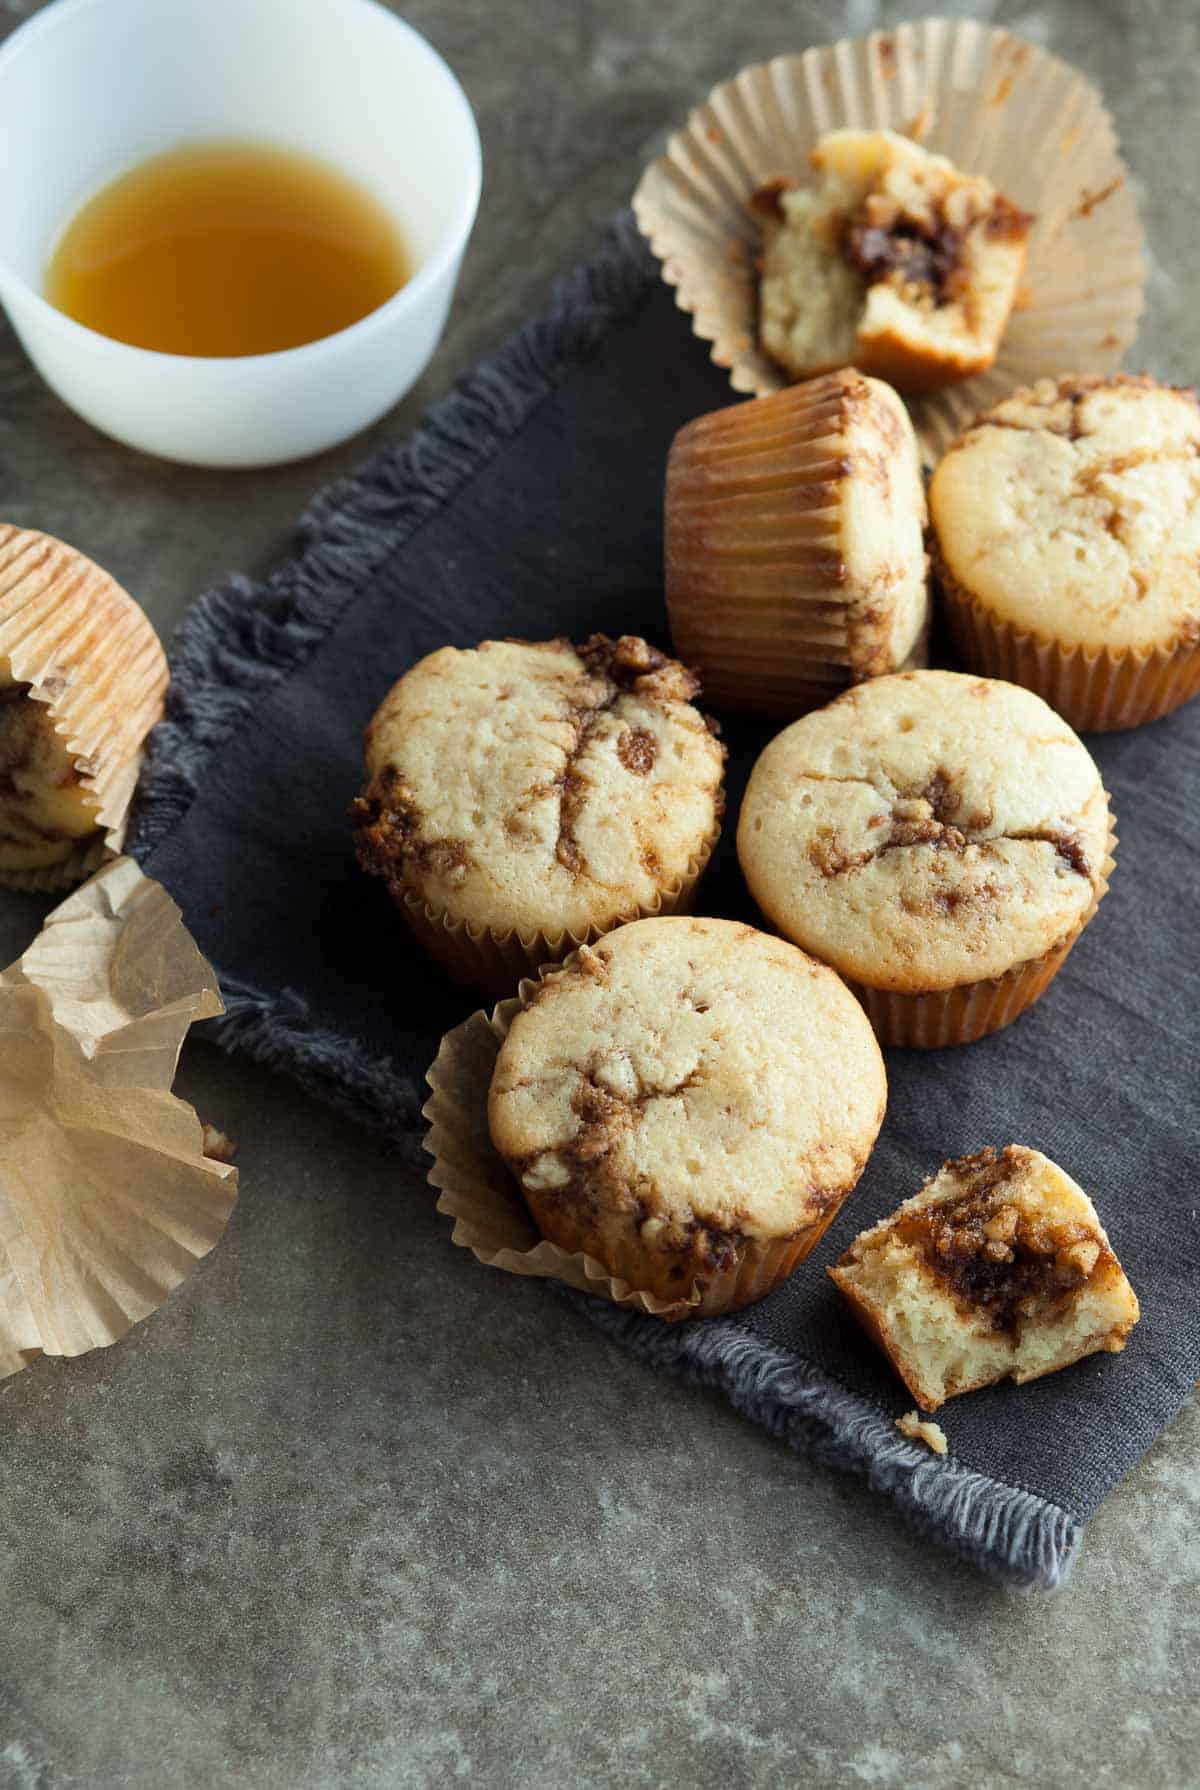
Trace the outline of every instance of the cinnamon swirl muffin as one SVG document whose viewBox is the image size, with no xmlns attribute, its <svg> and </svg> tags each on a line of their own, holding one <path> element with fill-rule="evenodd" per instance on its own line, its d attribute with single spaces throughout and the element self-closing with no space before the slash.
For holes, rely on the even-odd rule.
<svg viewBox="0 0 1200 1790">
<path fill-rule="evenodd" d="M 784 935 L 840 971 L 855 986 L 884 1043 L 932 1046 L 970 1041 L 1009 1023 L 1046 989 L 1105 892 L 1113 845 L 1108 803 L 1098 769 L 1081 742 L 1041 699 L 1013 685 L 943 671 L 914 671 L 859 685 L 825 708 L 796 722 L 768 745 L 753 770 L 738 823 L 738 853 L 749 887 L 762 910 Z"/>
<path fill-rule="evenodd" d="M 382 878 L 421 942 L 459 980 L 494 993 L 513 993 L 519 978 L 624 921 L 685 906 L 718 839 L 725 751 L 693 701 L 700 685 L 685 668 L 638 638 L 596 636 L 577 648 L 561 639 L 540 643 L 493 640 L 467 651 L 446 647 L 419 662 L 392 688 L 366 731 L 367 783 L 352 812 L 362 868 Z"/>
<path fill-rule="evenodd" d="M 810 1252 L 860 1177 L 883 1119 L 887 1086 L 880 1052 L 861 1009 L 835 974 L 783 941 L 728 921 L 673 916 L 625 925 L 548 975 L 513 1020 L 496 1064 L 489 1100 L 490 1136 L 519 1182 L 539 1230 L 567 1252 L 585 1252 L 636 1289 L 674 1300 L 700 1290 L 693 1316 L 734 1309 L 772 1289 Z"/>
<path fill-rule="evenodd" d="M 949 623 L 961 655 L 971 668 L 1034 688 L 1077 730 L 1129 728 L 1167 713 L 1200 691 L 1200 402 L 1195 391 L 1164 386 L 1145 377 L 1123 376 L 1050 379 L 1015 393 L 977 418 L 940 461 L 929 492 L 936 551 Z"/>
</svg>

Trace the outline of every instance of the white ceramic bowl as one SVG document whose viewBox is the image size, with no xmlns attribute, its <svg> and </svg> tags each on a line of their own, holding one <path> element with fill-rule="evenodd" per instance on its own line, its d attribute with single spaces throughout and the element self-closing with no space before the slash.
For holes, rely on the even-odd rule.
<svg viewBox="0 0 1200 1790">
<path fill-rule="evenodd" d="M 97 428 L 134 447 L 169 459 L 220 468 L 261 466 L 299 459 L 341 442 L 377 419 L 403 395 L 426 367 L 441 334 L 478 203 L 481 174 L 479 139 L 470 106 L 450 69 L 424 39 L 374 0 L 55 0 L 0 47 L 0 299 L 32 361 L 61 399 Z M 414 277 L 388 303 L 347 329 L 310 345 L 270 355 L 215 359 L 168 355 L 121 345 L 65 317 L 42 297 L 45 269 L 59 232 L 85 198 L 135 163 L 184 141 L 250 137 L 317 155 L 362 183 L 396 216 L 418 267 Z"/>
</svg>

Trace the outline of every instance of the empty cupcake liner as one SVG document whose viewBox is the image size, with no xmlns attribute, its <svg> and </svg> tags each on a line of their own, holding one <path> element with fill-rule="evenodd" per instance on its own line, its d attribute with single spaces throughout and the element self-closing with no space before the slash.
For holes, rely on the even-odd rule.
<svg viewBox="0 0 1200 1790">
<path fill-rule="evenodd" d="M 488 1125 L 488 1095 L 496 1061 L 513 1020 L 540 982 L 525 980 L 518 996 L 500 1003 L 491 1014 L 480 1011 L 446 1035 L 426 1077 L 432 1093 L 422 1112 L 429 1124 L 424 1148 L 433 1159 L 428 1178 L 439 1193 L 436 1210 L 455 1219 L 452 1242 L 471 1251 L 480 1263 L 508 1273 L 557 1280 L 573 1288 L 671 1322 L 734 1310 L 770 1293 L 809 1254 L 840 1209 L 837 1201 L 811 1226 L 792 1237 L 750 1244 L 735 1264 L 723 1272 L 705 1271 L 703 1289 L 694 1281 L 685 1297 L 674 1289 L 646 1287 L 648 1264 L 632 1240 L 618 1273 L 587 1253 L 568 1251 L 541 1236 L 520 1188 L 492 1143 Z"/>
<path fill-rule="evenodd" d="M 17 1372 L 41 1354 L 72 1356 L 112 1344 L 158 1307 L 218 1242 L 236 1201 L 237 1171 L 206 1154 L 204 1129 L 194 1111 L 170 1092 L 182 1041 L 192 1022 L 223 1011 L 214 975 L 185 930 L 175 903 L 130 860 L 119 857 L 56 909 L 24 956 L 0 977 L 0 1092 L 6 1117 L 0 1142 L 0 1378 Z"/>
<path fill-rule="evenodd" d="M 704 841 L 676 886 L 660 893 L 653 902 L 620 911 L 603 923 L 590 926 L 584 934 L 510 931 L 502 933 L 454 919 L 408 891 L 398 905 L 421 945 L 458 984 L 495 996 L 510 995 L 524 977 L 536 976 L 541 967 L 558 962 L 582 945 L 589 944 L 620 925 L 640 919 L 690 912 L 697 887 L 720 839 L 719 823 Z"/>
<path fill-rule="evenodd" d="M 850 466 L 847 411 L 864 382 L 852 369 L 815 378 L 765 400 L 712 413 L 686 426 L 675 439 L 668 462 L 665 505 L 665 586 L 674 651 L 701 676 L 706 695 L 715 705 L 795 716 L 830 700 L 857 677 L 924 664 L 926 629 L 905 666 L 877 661 L 857 616 L 879 593 L 852 588 L 844 555 L 844 487 Z M 926 503 L 914 462 L 915 521 L 924 524 Z M 893 420 L 906 429 L 902 412 Z"/>
<path fill-rule="evenodd" d="M 30 698 L 46 705 L 55 729 L 64 741 L 95 808 L 97 835 L 82 839 L 68 857 L 56 865 L 29 871 L 0 871 L 1 885 L 38 892 L 68 887 L 120 849 L 146 736 L 161 716 L 168 680 L 166 658 L 153 628 L 137 604 L 107 573 L 70 547 L 53 538 L 0 523 L 0 663 L 7 662 L 14 682 L 29 686 Z"/>
<path fill-rule="evenodd" d="M 1016 387 L 1064 369 L 1101 373 L 1113 370 L 1134 338 L 1143 303 L 1144 272 L 1140 226 L 1111 121 L 1096 88 L 1071 65 L 998 27 L 934 17 L 752 66 L 716 88 L 644 173 L 632 201 L 639 227 L 662 264 L 663 275 L 736 392 L 764 395 L 787 384 L 786 376 L 758 347 L 757 278 L 758 230 L 746 204 L 756 190 L 775 177 L 808 178 L 808 154 L 822 134 L 838 128 L 884 128 L 909 133 L 968 173 L 987 175 L 1004 196 L 1035 216 L 1021 290 L 995 364 L 988 371 L 909 404 L 926 457 L 934 459 L 972 416 Z"/>
<path fill-rule="evenodd" d="M 939 559 L 937 571 L 947 623 L 959 655 L 967 668 L 1023 686 L 1041 696 L 1078 732 L 1108 732 L 1132 728 L 1164 716 L 1200 693 L 1200 639 L 1182 639 L 1166 647 L 1091 650 L 1080 646 L 1069 647 L 1033 630 L 1022 630 L 992 612 L 953 578 Z"/>
<path fill-rule="evenodd" d="M 912 994 L 872 988 L 846 977 L 847 983 L 861 1002 L 883 1047 L 934 1049 L 971 1043 L 1005 1028 L 1043 995 L 1096 911 L 1107 890 L 1115 862 L 1117 839 L 1110 807 L 1106 850 L 1094 899 L 1075 929 L 1043 956 L 1016 965 L 1002 975 L 940 991 Z"/>
</svg>

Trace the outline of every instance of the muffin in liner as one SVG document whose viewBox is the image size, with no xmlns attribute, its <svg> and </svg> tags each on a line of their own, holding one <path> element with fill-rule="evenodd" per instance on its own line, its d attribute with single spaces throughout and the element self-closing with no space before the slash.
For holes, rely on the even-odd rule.
<svg viewBox="0 0 1200 1790">
<path fill-rule="evenodd" d="M 453 1243 L 471 1250 L 479 1262 L 511 1273 L 556 1279 L 572 1287 L 670 1321 L 731 1311 L 762 1297 L 787 1278 L 816 1245 L 844 1202 L 836 1199 L 800 1232 L 775 1240 L 748 1239 L 739 1259 L 724 1268 L 705 1263 L 702 1289 L 696 1279 L 681 1297 L 678 1276 L 668 1282 L 665 1263 L 657 1277 L 645 1251 L 632 1243 L 618 1273 L 582 1250 L 570 1251 L 542 1237 L 521 1189 L 493 1144 L 488 1124 L 488 1097 L 497 1059 L 514 1019 L 541 984 L 525 980 L 517 997 L 500 1003 L 490 1015 L 480 1011 L 445 1036 L 427 1077 L 432 1092 L 422 1114 L 430 1122 L 425 1147 L 433 1159 L 428 1179 L 439 1192 L 437 1209 L 455 1219 Z"/>
<path fill-rule="evenodd" d="M 995 363 L 989 370 L 910 404 L 924 452 L 931 460 L 973 414 L 1013 388 L 1069 366 L 1085 373 L 1115 369 L 1134 336 L 1144 297 L 1141 231 L 1109 116 L 1095 87 L 1070 65 L 1000 28 L 972 21 L 931 18 L 752 66 L 716 88 L 644 173 L 633 200 L 637 222 L 716 365 L 728 369 L 734 391 L 761 395 L 783 388 L 787 377 L 759 348 L 757 274 L 760 232 L 748 204 L 757 190 L 778 178 L 806 179 L 808 154 L 822 134 L 844 127 L 889 129 L 910 134 L 966 172 L 986 175 L 1013 204 L 1035 215 L 1021 291 Z"/>
<path fill-rule="evenodd" d="M 1091 649 L 1082 645 L 1068 646 L 1036 631 L 1021 629 L 985 606 L 952 577 L 933 541 L 933 558 L 947 626 L 963 663 L 988 676 L 1023 685 L 1037 692 L 1078 732 L 1120 731 L 1159 719 L 1200 693 L 1200 633 L 1182 635 L 1172 644 L 1147 648 Z"/>
<path fill-rule="evenodd" d="M 1106 894 L 1115 861 L 1117 841 L 1110 808 L 1107 847 L 1094 898 L 1078 925 L 1060 942 L 1039 957 L 1017 964 L 1000 976 L 937 991 L 911 994 L 868 987 L 848 977 L 844 978 L 863 1005 L 882 1046 L 933 1049 L 971 1043 L 1005 1028 L 1044 994 Z"/>
<path fill-rule="evenodd" d="M 176 904 L 130 860 L 119 857 L 54 910 L 23 957 L 0 976 L 0 1094 L 6 1119 L 0 1135 L 0 1378 L 17 1372 L 41 1354 L 71 1356 L 111 1344 L 156 1309 L 219 1241 L 236 1201 L 237 1179 L 227 1141 L 206 1132 L 195 1112 L 170 1091 L 181 1045 L 191 1023 L 223 1011 L 215 977 L 184 928 Z"/>
<path fill-rule="evenodd" d="M 720 824 L 713 828 L 676 886 L 660 892 L 654 902 L 619 912 L 602 925 L 594 925 L 582 936 L 567 932 L 551 936 L 540 930 L 527 934 L 514 930 L 501 933 L 453 919 L 408 890 L 397 904 L 420 944 L 458 984 L 494 996 L 510 995 L 524 977 L 536 976 L 542 967 L 559 962 L 582 945 L 589 944 L 620 925 L 640 919 L 692 912 L 697 888 L 719 840 Z"/>
<path fill-rule="evenodd" d="M 104 571 L 70 547 L 50 537 L 0 523 L 0 672 L 10 686 L 24 687 L 22 698 L 45 706 L 55 731 L 64 743 L 87 801 L 95 813 L 95 832 L 80 838 L 67 855 L 47 867 L 0 869 L 0 885 L 31 891 L 52 891 L 76 883 L 121 846 L 145 738 L 161 716 L 168 679 L 167 661 L 153 628 L 135 601 Z"/>
<path fill-rule="evenodd" d="M 917 445 L 901 400 L 889 386 L 848 369 L 809 380 L 769 397 L 702 416 L 678 431 L 668 459 L 665 498 L 665 588 L 673 642 L 678 656 L 699 672 L 707 696 L 718 705 L 794 716 L 833 698 L 847 683 L 926 663 L 929 603 L 923 532 L 927 513 Z"/>
<path fill-rule="evenodd" d="M 686 909 L 720 834 L 725 753 L 716 728 L 694 704 L 700 685 L 692 672 L 640 637 L 593 635 L 583 642 L 486 640 L 469 649 L 443 647 L 415 663 L 389 690 L 365 730 L 365 785 L 350 810 L 357 860 L 364 871 L 381 879 L 421 945 L 459 982 L 496 995 L 512 994 L 520 978 L 628 921 Z"/>
</svg>

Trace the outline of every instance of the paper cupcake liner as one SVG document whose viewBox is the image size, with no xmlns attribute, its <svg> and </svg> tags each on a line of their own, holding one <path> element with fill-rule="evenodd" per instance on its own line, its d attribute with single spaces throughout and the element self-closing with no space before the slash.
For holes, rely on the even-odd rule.
<svg viewBox="0 0 1200 1790">
<path fill-rule="evenodd" d="M 720 1274 L 705 1270 L 703 1290 L 694 1282 L 683 1297 L 677 1287 L 653 1286 L 653 1272 L 632 1240 L 621 1261 L 609 1267 L 582 1250 L 567 1250 L 541 1236 L 523 1194 L 491 1140 L 488 1123 L 488 1095 L 496 1061 L 512 1021 L 539 984 L 526 979 L 518 996 L 502 1002 L 490 1014 L 480 1011 L 445 1036 L 426 1077 L 432 1093 L 422 1112 L 429 1125 L 424 1147 L 433 1160 L 427 1177 L 439 1193 L 436 1210 L 454 1219 L 453 1244 L 470 1250 L 481 1264 L 517 1275 L 554 1279 L 576 1289 L 671 1322 L 734 1310 L 764 1296 L 783 1281 L 815 1246 L 841 1207 L 839 1201 L 813 1225 L 795 1236 L 749 1247 L 738 1263 Z"/>
<path fill-rule="evenodd" d="M 1021 630 L 994 614 L 954 579 L 935 552 L 935 560 L 947 623 L 959 656 L 967 668 L 1026 687 L 1040 695 L 1077 732 L 1107 732 L 1128 729 L 1160 718 L 1200 693 L 1200 640 L 1182 641 L 1166 647 L 1090 650 L 1080 646 L 1068 647 L 1032 630 Z"/>
<path fill-rule="evenodd" d="M 871 988 L 848 977 L 846 981 L 861 1002 L 882 1046 L 930 1050 L 971 1043 L 1007 1027 L 1042 996 L 1094 915 L 1108 888 L 1118 844 L 1110 809 L 1106 851 L 1093 901 L 1074 930 L 1047 953 L 1017 965 L 998 977 L 965 984 L 942 991 L 913 994 Z"/>
<path fill-rule="evenodd" d="M 166 658 L 151 624 L 133 599 L 105 572 L 69 546 L 47 536 L 0 524 L 0 661 L 9 661 L 13 681 L 29 685 L 31 698 L 45 704 L 77 767 L 82 785 L 94 803 L 98 836 L 86 838 L 59 864 L 32 871 L 0 872 L 0 885 L 34 891 L 61 889 L 87 875 L 104 857 L 120 850 L 145 738 L 161 716 L 168 679 Z"/>
<path fill-rule="evenodd" d="M 1021 291 L 993 368 L 909 405 L 924 452 L 932 461 L 973 415 L 1019 386 L 1063 370 L 1104 373 L 1115 369 L 1133 338 L 1143 302 L 1142 236 L 1111 121 L 1096 88 L 1072 66 L 1005 31 L 972 21 L 932 18 L 752 66 L 714 90 L 641 179 L 633 201 L 637 222 L 715 364 L 728 370 L 734 391 L 759 395 L 781 389 L 787 377 L 758 347 L 757 278 L 758 230 L 746 206 L 753 193 L 774 177 L 809 178 L 808 155 L 820 135 L 837 128 L 886 128 L 914 135 L 967 173 L 986 175 L 1017 207 L 1035 214 Z"/>
<path fill-rule="evenodd" d="M 665 503 L 665 585 L 672 638 L 677 656 L 700 673 L 706 696 L 717 706 L 794 715 L 829 701 L 857 675 L 851 616 L 865 594 L 850 587 L 843 555 L 843 496 L 847 465 L 847 411 L 859 376 L 850 370 L 815 378 L 769 398 L 699 417 L 677 435 L 668 460 Z"/>
<path fill-rule="evenodd" d="M 457 984 L 495 996 L 509 996 L 524 977 L 536 976 L 542 967 L 559 962 L 582 945 L 591 944 L 618 926 L 635 920 L 690 912 L 696 889 L 710 861 L 722 831 L 718 823 L 703 844 L 676 887 L 659 893 L 655 901 L 615 913 L 610 920 L 590 926 L 584 934 L 510 931 L 505 933 L 477 928 L 437 910 L 419 896 L 406 891 L 398 905 L 419 942 Z"/>
<path fill-rule="evenodd" d="M 0 1094 L 6 1118 L 0 1142 L 0 1378 L 21 1370 L 40 1354 L 72 1356 L 113 1343 L 158 1307 L 219 1241 L 236 1200 L 237 1171 L 206 1153 L 204 1131 L 195 1112 L 170 1092 L 182 1041 L 191 1023 L 223 1011 L 215 977 L 190 938 L 171 899 L 130 860 L 120 857 L 57 908 L 23 957 L 0 977 Z"/>
</svg>

